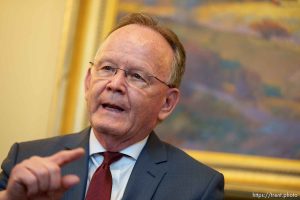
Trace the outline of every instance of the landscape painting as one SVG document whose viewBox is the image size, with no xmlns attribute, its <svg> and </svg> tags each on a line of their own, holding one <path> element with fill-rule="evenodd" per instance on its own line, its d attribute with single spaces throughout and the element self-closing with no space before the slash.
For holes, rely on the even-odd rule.
<svg viewBox="0 0 300 200">
<path fill-rule="evenodd" d="M 186 50 L 187 58 L 185 76 L 181 85 L 181 100 L 173 114 L 155 130 L 161 138 L 185 149 L 232 153 L 294 159 L 300 159 L 300 2 L 295 0 L 219 0 L 213 1 L 205 0 L 121 0 L 118 6 L 118 18 L 130 12 L 143 11 L 154 15 L 175 31 L 182 41 Z"/>
</svg>

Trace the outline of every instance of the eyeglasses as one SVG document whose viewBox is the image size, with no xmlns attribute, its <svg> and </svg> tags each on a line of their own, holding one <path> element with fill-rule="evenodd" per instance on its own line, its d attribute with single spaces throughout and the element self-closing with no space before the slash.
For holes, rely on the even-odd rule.
<svg viewBox="0 0 300 200">
<path fill-rule="evenodd" d="M 125 76 L 127 83 L 133 86 L 140 88 L 145 88 L 150 86 L 151 84 L 151 78 L 153 78 L 157 80 L 165 85 L 170 88 L 172 88 L 175 86 L 171 85 L 170 85 L 156 77 L 156 76 L 149 74 L 140 70 L 132 69 L 122 69 L 117 67 L 107 66 L 96 66 L 93 62 L 89 62 L 91 65 L 95 67 L 94 75 L 99 78 L 104 79 L 109 79 L 116 75 L 119 70 L 124 71 Z"/>
</svg>

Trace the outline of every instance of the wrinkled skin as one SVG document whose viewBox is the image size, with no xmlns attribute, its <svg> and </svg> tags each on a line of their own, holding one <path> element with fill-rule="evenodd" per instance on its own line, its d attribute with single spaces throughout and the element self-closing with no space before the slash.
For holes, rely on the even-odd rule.
<svg viewBox="0 0 300 200">
<path fill-rule="evenodd" d="M 0 199 L 3 200 L 52 200 L 57 200 L 61 198 L 64 192 L 79 182 L 79 178 L 75 175 L 71 175 L 61 176 L 61 167 L 83 156 L 84 152 L 83 148 L 77 148 L 79 149 L 61 151 L 51 156 L 47 157 L 42 157 L 34 156 L 28 159 L 23 161 L 15 166 L 12 171 L 9 179 L 7 189 L 0 192 Z"/>
<path fill-rule="evenodd" d="M 87 103 L 90 122 L 97 139 L 107 151 L 118 151 L 127 147 L 143 139 L 153 130 L 157 123 L 163 120 L 171 113 L 178 101 L 179 97 L 179 90 L 176 88 L 169 88 L 165 85 L 155 80 L 152 81 L 150 86 L 145 88 L 138 88 L 128 84 L 123 72 L 118 72 L 113 78 L 106 80 L 96 78 L 93 74 L 93 70 L 91 67 L 87 72 L 85 82 L 85 96 Z M 163 81 L 167 82 L 170 76 L 173 53 L 171 48 L 162 36 L 149 28 L 138 25 L 128 25 L 111 33 L 101 46 L 94 60 L 95 64 L 113 65 L 122 69 L 134 68 L 139 69 L 156 76 Z M 80 148 L 67 151 L 62 151 L 48 157 L 39 157 L 35 156 L 21 162 L 12 169 L 6 190 L 0 192 L 0 200 L 56 200 L 60 199 L 65 191 L 79 182 L 79 177 L 72 175 L 61 176 L 61 167 L 68 163 L 80 158 L 84 154 L 84 150 Z"/>
<path fill-rule="evenodd" d="M 165 85 L 154 79 L 149 87 L 141 89 L 130 85 L 126 82 L 124 72 L 120 71 L 113 77 L 107 81 L 93 76 L 93 68 L 87 72 L 85 86 L 86 94 L 86 99 L 88 107 L 89 118 L 98 141 L 108 150 L 113 151 L 118 151 L 145 138 L 154 128 L 158 122 L 164 120 L 173 110 L 179 98 L 179 92 L 177 88 L 169 88 Z M 154 75 L 167 82 L 170 75 L 173 56 L 172 49 L 162 36 L 156 32 L 146 27 L 131 24 L 114 31 L 105 41 L 100 48 L 95 58 L 94 62 L 96 66 L 109 66 L 118 67 L 122 69 L 138 69 Z M 114 109 L 116 106 L 123 110 Z"/>
</svg>

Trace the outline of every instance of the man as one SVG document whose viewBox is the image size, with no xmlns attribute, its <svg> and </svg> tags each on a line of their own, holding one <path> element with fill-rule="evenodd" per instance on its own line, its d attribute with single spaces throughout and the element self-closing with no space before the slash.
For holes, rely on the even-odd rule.
<svg viewBox="0 0 300 200">
<path fill-rule="evenodd" d="M 62 199 L 66 200 L 91 199 L 106 194 L 106 199 L 119 200 L 125 200 L 170 199 L 174 200 L 203 199 L 222 199 L 224 183 L 223 175 L 193 159 L 180 150 L 159 140 L 153 130 L 155 126 L 171 114 L 179 99 L 179 85 L 184 71 L 185 61 L 185 52 L 176 35 L 168 29 L 160 25 L 148 15 L 142 14 L 131 14 L 123 19 L 120 23 L 107 37 L 100 47 L 86 75 L 85 84 L 85 95 L 91 127 L 79 133 L 36 141 L 14 144 L 2 166 L 2 172 L 0 176 L 0 199 L 12 200 L 31 199 Z M 107 154 L 118 154 L 118 158 L 113 161 L 107 161 Z M 101 169 L 110 178 L 106 179 L 102 174 Z"/>
</svg>

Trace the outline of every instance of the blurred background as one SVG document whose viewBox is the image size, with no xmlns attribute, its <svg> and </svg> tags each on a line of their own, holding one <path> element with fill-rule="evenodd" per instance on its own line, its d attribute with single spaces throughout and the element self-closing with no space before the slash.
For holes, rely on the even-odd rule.
<svg viewBox="0 0 300 200">
<path fill-rule="evenodd" d="M 226 199 L 248 199 L 257 198 L 259 194 L 271 194 L 300 195 L 300 33 L 300 2 L 296 0 L 162 0 L 28 0 L 0 0 L 0 89 L 1 93 L 0 114 L 1 133 L 0 148 L 0 161 L 4 159 L 13 143 L 65 134 L 81 130 L 88 125 L 86 116 L 83 86 L 84 75 L 98 47 L 107 33 L 122 16 L 132 12 L 146 12 L 155 16 L 175 31 L 182 41 L 187 52 L 187 69 L 181 88 L 183 98 L 172 116 L 156 130 L 160 137 L 187 151 L 192 156 L 224 173 L 226 181 Z"/>
</svg>

